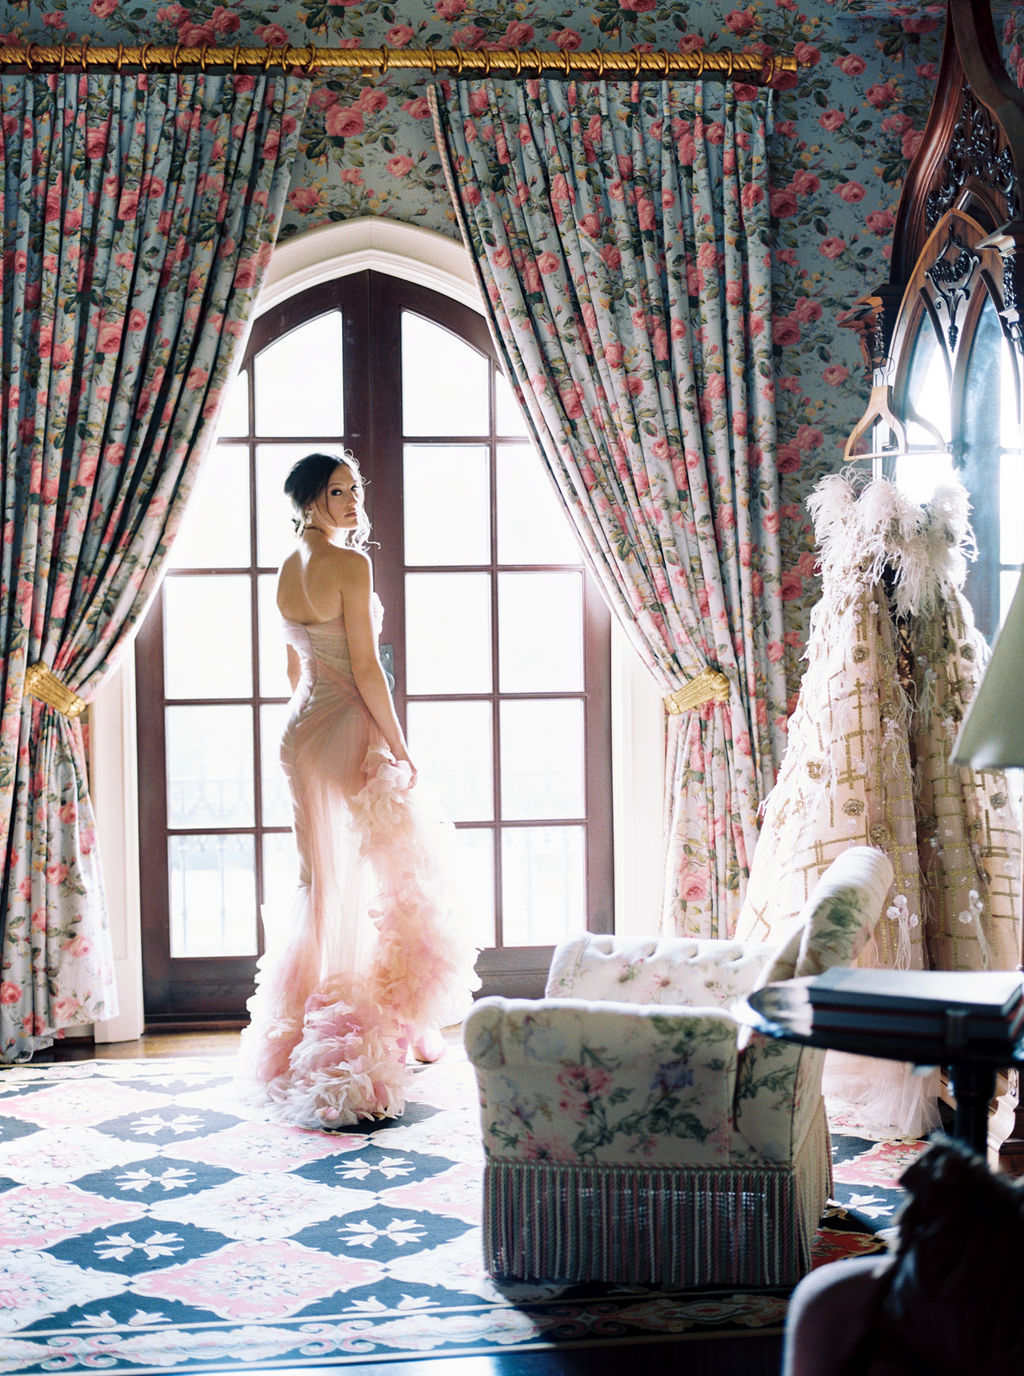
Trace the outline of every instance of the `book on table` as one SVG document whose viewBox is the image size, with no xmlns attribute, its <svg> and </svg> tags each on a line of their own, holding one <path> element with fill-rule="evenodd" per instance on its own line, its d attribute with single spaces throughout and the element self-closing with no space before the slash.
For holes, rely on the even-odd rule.
<svg viewBox="0 0 1024 1376">
<path fill-rule="evenodd" d="M 924 1036 L 944 1035 L 951 1018 L 962 1023 L 962 1031 L 973 1039 L 1010 1039 L 1024 1027 L 1024 985 L 1020 971 L 911 971 L 835 966 L 809 981 L 808 992 L 814 1027 L 897 1033 Z"/>
</svg>

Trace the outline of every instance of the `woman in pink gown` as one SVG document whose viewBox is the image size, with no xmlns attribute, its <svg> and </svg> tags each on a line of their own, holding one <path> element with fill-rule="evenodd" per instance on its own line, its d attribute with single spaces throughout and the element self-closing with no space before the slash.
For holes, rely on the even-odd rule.
<svg viewBox="0 0 1024 1376">
<path fill-rule="evenodd" d="M 242 1077 L 258 1086 L 278 1119 L 328 1129 L 403 1113 L 408 1078 L 407 1059 L 436 1060 L 445 1046 L 439 1029 L 462 1018 L 477 982 L 473 971 L 474 949 L 453 921 L 445 863 L 452 830 L 433 816 L 413 790 L 417 779 L 376 648 L 383 613 L 372 587 L 361 479 L 355 460 L 313 453 L 295 464 L 284 486 L 297 511 L 298 545 L 280 568 L 276 600 L 284 621 L 292 696 L 280 752 L 290 788 L 300 869 L 297 905 L 285 931 L 271 919 L 241 1049 Z"/>
</svg>

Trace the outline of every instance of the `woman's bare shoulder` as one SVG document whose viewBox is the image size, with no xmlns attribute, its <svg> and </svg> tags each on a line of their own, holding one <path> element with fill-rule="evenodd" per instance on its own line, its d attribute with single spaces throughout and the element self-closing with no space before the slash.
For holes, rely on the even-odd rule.
<svg viewBox="0 0 1024 1376">
<path fill-rule="evenodd" d="M 327 546 L 317 553 L 316 557 L 330 562 L 330 566 L 345 583 L 359 583 L 367 580 L 370 575 L 370 560 L 363 551 L 350 547 Z"/>
</svg>

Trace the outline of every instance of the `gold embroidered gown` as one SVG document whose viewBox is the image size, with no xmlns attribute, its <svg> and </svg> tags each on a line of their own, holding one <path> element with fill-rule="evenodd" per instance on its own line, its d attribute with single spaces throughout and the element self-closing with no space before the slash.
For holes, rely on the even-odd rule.
<svg viewBox="0 0 1024 1376">
<path fill-rule="evenodd" d="M 895 881 L 875 937 L 858 963 L 869 966 L 979 970 L 1015 968 L 1019 960 L 1020 822 L 1004 774 L 953 766 L 948 760 L 960 722 L 978 681 L 987 651 L 962 590 L 970 544 L 966 492 L 957 487 L 942 488 L 924 508 L 909 500 L 888 480 L 835 475 L 822 480 L 809 501 L 821 553 L 822 593 L 811 619 L 805 672 L 778 781 L 767 800 L 737 936 L 765 941 L 800 909 L 820 875 L 837 854 L 853 844 L 871 844 L 885 851 L 894 866 Z M 915 1133 L 933 1122 L 925 1085 L 894 1065 L 874 1060 L 856 1097 L 864 1099 L 866 1125 Z M 845 1086 L 833 1079 L 827 1087 L 843 1094 Z"/>
</svg>

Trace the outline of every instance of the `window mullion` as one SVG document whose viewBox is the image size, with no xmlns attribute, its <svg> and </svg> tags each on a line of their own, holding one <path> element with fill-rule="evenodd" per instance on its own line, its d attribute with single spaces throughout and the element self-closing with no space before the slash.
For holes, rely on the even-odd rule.
<svg viewBox="0 0 1024 1376">
<path fill-rule="evenodd" d="M 488 446 L 490 505 L 490 530 L 489 534 L 491 593 L 492 685 L 492 751 L 494 838 L 494 887 L 495 941 L 499 947 L 504 945 L 504 918 L 502 778 L 502 758 L 498 588 L 498 509 L 496 425 L 495 370 L 493 363 L 488 372 L 488 411 L 490 432 Z"/>
</svg>

